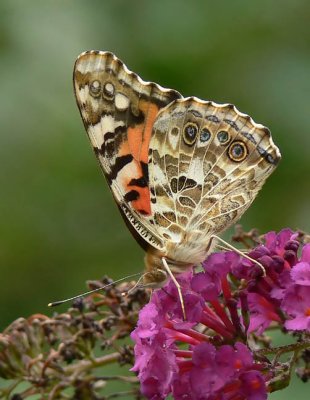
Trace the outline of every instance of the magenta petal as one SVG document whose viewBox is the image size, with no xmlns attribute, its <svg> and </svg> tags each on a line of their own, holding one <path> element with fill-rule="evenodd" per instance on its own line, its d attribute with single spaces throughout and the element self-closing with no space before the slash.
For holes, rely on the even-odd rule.
<svg viewBox="0 0 310 400">
<path fill-rule="evenodd" d="M 290 330 L 299 331 L 306 331 L 310 332 L 310 316 L 306 318 L 301 316 L 298 316 L 298 317 L 288 320 L 284 324 L 286 329 Z"/>
<path fill-rule="evenodd" d="M 201 294 L 205 300 L 210 301 L 217 299 L 220 293 L 221 286 L 220 285 L 220 280 L 218 276 L 213 274 L 213 276 L 209 275 L 211 274 L 200 272 L 202 273 L 197 273 L 193 278 L 191 282 L 191 284 L 192 290 L 196 292 Z"/>
<path fill-rule="evenodd" d="M 270 232 L 265 235 L 265 239 L 266 247 L 276 254 L 282 255 L 284 253 L 284 249 L 286 242 L 288 242 L 292 237 L 294 233 L 291 229 L 287 228 L 284 229 L 283 229 L 277 234 L 274 232 Z"/>
<path fill-rule="evenodd" d="M 243 368 L 252 366 L 253 362 L 253 356 L 248 347 L 244 344 L 240 342 L 237 342 L 234 347 L 235 347 L 235 358 L 242 362 L 242 366 Z"/>
<path fill-rule="evenodd" d="M 305 286 L 310 286 L 310 263 L 306 262 L 300 262 L 293 267 L 291 271 L 291 277 L 295 284 Z"/>
<path fill-rule="evenodd" d="M 188 373 L 184 373 L 175 376 L 175 381 L 174 379 L 172 388 L 173 398 L 176 400 L 201 400 L 198 398 L 192 393 L 190 381 L 190 376 Z"/>
<path fill-rule="evenodd" d="M 269 301 L 261 295 L 256 293 L 249 293 L 248 297 L 248 301 L 250 312 L 250 321 L 249 332 L 255 331 L 259 334 L 261 334 L 268 328 L 272 321 L 280 321 L 280 317 L 278 316 L 277 311 L 274 305 Z"/>
<path fill-rule="evenodd" d="M 263 378 L 260 371 L 251 371 L 243 372 L 240 376 L 239 380 L 241 381 L 240 394 L 242 394 L 244 399 L 251 400 L 267 400 L 267 395 L 266 386 Z"/>
<path fill-rule="evenodd" d="M 301 261 L 310 263 L 310 243 L 307 244 L 303 247 L 302 252 Z"/>
<path fill-rule="evenodd" d="M 287 321 L 285 325 L 287 329 L 294 330 L 310 330 L 310 291 L 308 286 L 293 285 L 287 292 L 283 300 L 281 305 L 283 310 L 292 318 Z"/>
<path fill-rule="evenodd" d="M 216 350 L 214 346 L 208 343 L 201 343 L 195 347 L 192 360 L 193 360 L 193 364 L 201 368 L 212 368 L 214 363 L 216 352 Z"/>
</svg>

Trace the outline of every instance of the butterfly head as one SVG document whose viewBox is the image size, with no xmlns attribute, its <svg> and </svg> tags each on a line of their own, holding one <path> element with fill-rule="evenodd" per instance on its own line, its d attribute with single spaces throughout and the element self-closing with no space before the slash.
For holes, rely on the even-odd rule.
<svg viewBox="0 0 310 400">
<path fill-rule="evenodd" d="M 143 281 L 145 286 L 153 288 L 159 288 L 164 286 L 168 280 L 169 276 L 163 264 L 163 257 L 167 263 L 172 274 L 175 275 L 179 274 L 185 271 L 190 267 L 194 265 L 190 262 L 178 261 L 174 260 L 168 257 L 164 254 L 154 248 L 149 248 L 145 256 L 145 266 L 146 272 Z"/>
<path fill-rule="evenodd" d="M 159 288 L 164 286 L 168 279 L 168 275 L 163 266 L 162 261 L 163 253 L 155 249 L 150 247 L 146 253 L 144 261 L 145 261 L 145 272 L 143 280 L 143 284 L 147 287 L 152 288 Z"/>
</svg>

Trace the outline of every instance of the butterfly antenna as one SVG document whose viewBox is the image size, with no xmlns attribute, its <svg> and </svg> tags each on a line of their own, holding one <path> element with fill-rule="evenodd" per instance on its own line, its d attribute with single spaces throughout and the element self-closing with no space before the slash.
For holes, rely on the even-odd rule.
<svg viewBox="0 0 310 400">
<path fill-rule="evenodd" d="M 123 292 L 122 294 L 123 296 L 128 295 L 135 289 L 138 287 L 140 287 L 140 283 L 143 279 L 148 273 L 143 273 L 142 277 L 141 275 L 140 277 L 134 286 L 127 291 L 128 292 Z M 143 286 L 142 284 L 141 286 Z"/>
<path fill-rule="evenodd" d="M 126 276 L 117 280 L 107 284 L 103 286 L 86 292 L 63 300 L 52 302 L 48 304 L 48 307 L 54 307 L 67 302 L 80 298 L 82 298 L 90 294 L 97 292 L 115 284 L 130 278 L 138 276 L 141 276 L 142 272 L 140 272 L 138 273 Z M 137 281 L 139 282 L 144 275 Z M 134 287 L 137 285 L 136 283 Z"/>
</svg>

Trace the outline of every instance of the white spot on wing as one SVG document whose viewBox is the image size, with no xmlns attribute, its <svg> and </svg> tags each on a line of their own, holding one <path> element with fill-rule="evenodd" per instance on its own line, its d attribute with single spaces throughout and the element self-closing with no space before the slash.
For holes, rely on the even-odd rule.
<svg viewBox="0 0 310 400">
<path fill-rule="evenodd" d="M 93 73 L 98 71 L 99 72 L 105 69 L 106 59 L 102 57 L 101 58 L 85 57 L 81 56 L 83 57 L 79 57 L 75 67 L 76 71 L 81 72 L 79 73 L 85 74 L 89 72 Z"/>
<path fill-rule="evenodd" d="M 109 82 L 105 84 L 104 88 L 107 94 L 110 94 L 108 95 L 113 96 L 114 92 L 114 85 L 113 87 L 112 83 Z"/>
<path fill-rule="evenodd" d="M 129 105 L 129 101 L 128 97 L 123 94 L 119 93 L 117 93 L 115 97 L 115 105 L 118 110 L 122 111 L 127 109 Z"/>
<path fill-rule="evenodd" d="M 91 142 L 93 146 L 99 149 L 101 148 L 103 143 L 104 143 L 104 137 L 107 132 L 114 132 L 117 127 L 124 126 L 124 122 L 120 121 L 115 121 L 113 116 L 109 115 L 104 115 L 101 119 L 99 123 L 95 125 L 90 125 L 88 131 Z"/>
<path fill-rule="evenodd" d="M 127 164 L 119 171 L 115 180 L 113 180 L 112 185 L 113 192 L 119 192 L 123 195 L 125 194 L 126 186 L 126 182 L 128 179 L 128 177 L 133 177 L 138 178 L 140 175 L 141 171 L 139 170 L 137 162 L 133 161 L 131 161 L 131 162 Z"/>
<path fill-rule="evenodd" d="M 88 86 L 86 86 L 82 87 L 83 88 L 77 90 L 77 95 L 78 93 L 79 100 L 81 103 L 86 102 L 87 99 L 88 101 L 89 95 L 89 90 Z"/>
<path fill-rule="evenodd" d="M 189 178 L 194 179 L 197 183 L 202 184 L 203 184 L 204 180 L 204 177 L 202 163 L 200 159 L 194 158 L 191 161 L 187 174 L 186 174 L 188 179 Z"/>
<path fill-rule="evenodd" d="M 100 82 L 97 80 L 96 80 L 92 82 L 92 85 L 94 89 L 99 89 L 100 87 Z"/>
<path fill-rule="evenodd" d="M 80 106 L 84 117 L 87 122 L 88 114 L 88 112 L 82 108 L 81 107 L 82 103 L 90 103 L 93 112 L 98 112 L 99 108 L 99 103 L 98 99 L 92 97 L 89 92 L 89 87 L 90 86 L 86 85 L 85 86 L 77 91 L 77 95 Z"/>
<path fill-rule="evenodd" d="M 174 151 L 176 151 L 179 144 L 179 133 L 176 135 L 171 134 L 171 130 L 168 134 L 169 136 L 168 135 L 169 140 L 169 144 Z"/>
</svg>

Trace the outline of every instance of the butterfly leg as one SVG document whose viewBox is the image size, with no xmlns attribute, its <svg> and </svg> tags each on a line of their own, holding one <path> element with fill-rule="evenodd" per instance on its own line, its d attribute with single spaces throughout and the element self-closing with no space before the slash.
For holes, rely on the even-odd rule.
<svg viewBox="0 0 310 400">
<path fill-rule="evenodd" d="M 216 235 L 212 235 L 210 238 L 210 242 L 211 241 L 214 239 L 219 241 L 225 245 L 225 246 L 231 250 L 232 250 L 240 255 L 245 258 L 249 260 L 254 263 L 260 267 L 263 273 L 263 277 L 267 276 L 266 275 L 266 271 L 263 265 L 256 260 L 248 256 L 238 249 L 231 245 L 227 242 L 221 238 Z"/>
<path fill-rule="evenodd" d="M 225 246 L 224 246 L 217 244 L 216 243 L 216 247 L 221 250 L 227 251 L 231 250 L 231 249 Z M 238 251 L 242 253 L 244 256 L 244 253 L 248 252 L 248 249 L 238 249 Z"/>
<path fill-rule="evenodd" d="M 184 320 L 186 320 L 186 315 L 185 310 L 184 301 L 180 285 L 173 274 L 165 258 L 163 256 L 162 258 L 162 262 L 165 269 L 171 278 L 177 288 L 180 301 L 182 310 Z"/>
</svg>

